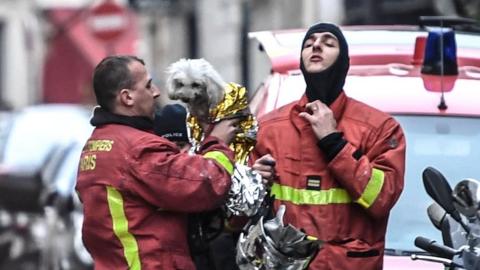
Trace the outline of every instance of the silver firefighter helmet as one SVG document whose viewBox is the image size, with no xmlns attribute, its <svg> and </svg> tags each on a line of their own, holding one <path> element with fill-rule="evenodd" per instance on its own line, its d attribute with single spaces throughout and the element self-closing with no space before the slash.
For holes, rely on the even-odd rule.
<svg viewBox="0 0 480 270">
<path fill-rule="evenodd" d="M 283 223 L 283 218 L 285 211 L 285 206 L 281 205 L 278 210 L 275 218 L 265 221 L 263 215 L 256 224 L 250 226 L 246 232 L 241 233 L 237 245 L 236 262 L 241 270 L 295 270 L 306 269 L 311 260 L 317 253 L 323 244 L 323 242 L 313 237 L 307 235 L 300 230 L 290 225 L 285 226 Z"/>
</svg>

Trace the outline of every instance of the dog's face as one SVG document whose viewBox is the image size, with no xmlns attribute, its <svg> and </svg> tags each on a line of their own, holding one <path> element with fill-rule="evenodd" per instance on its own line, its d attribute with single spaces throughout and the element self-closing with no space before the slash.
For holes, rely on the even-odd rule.
<svg viewBox="0 0 480 270">
<path fill-rule="evenodd" d="M 186 103 L 190 106 L 205 106 L 209 109 L 214 107 L 223 99 L 225 83 L 220 76 L 206 60 L 202 59 L 182 59 L 168 66 L 167 90 L 169 97 L 172 99 L 180 100 Z"/>
</svg>

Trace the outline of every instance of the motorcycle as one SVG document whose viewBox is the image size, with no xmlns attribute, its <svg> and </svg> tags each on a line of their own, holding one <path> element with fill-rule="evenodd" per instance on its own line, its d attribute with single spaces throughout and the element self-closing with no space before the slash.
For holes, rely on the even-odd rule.
<svg viewBox="0 0 480 270">
<path fill-rule="evenodd" d="M 428 215 L 434 226 L 442 232 L 443 244 L 433 240 L 420 236 L 415 239 L 415 245 L 420 248 L 430 253 L 432 255 L 425 255 L 411 254 L 411 260 L 423 260 L 441 263 L 453 269 L 480 269 L 480 182 L 474 179 L 465 179 L 456 184 L 453 190 L 445 178 L 439 171 L 431 167 L 427 167 L 424 171 L 422 175 L 424 186 L 427 194 L 436 202 L 429 206 L 427 210 Z"/>
</svg>

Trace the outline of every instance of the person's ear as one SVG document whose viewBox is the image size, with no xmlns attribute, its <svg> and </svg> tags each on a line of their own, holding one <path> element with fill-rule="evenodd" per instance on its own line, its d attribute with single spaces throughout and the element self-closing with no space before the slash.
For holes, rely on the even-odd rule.
<svg viewBox="0 0 480 270">
<path fill-rule="evenodd" d="M 126 106 L 133 106 L 134 102 L 134 101 L 131 90 L 129 89 L 124 89 L 120 90 L 120 95 L 119 93 L 121 103 L 125 105 Z"/>
</svg>

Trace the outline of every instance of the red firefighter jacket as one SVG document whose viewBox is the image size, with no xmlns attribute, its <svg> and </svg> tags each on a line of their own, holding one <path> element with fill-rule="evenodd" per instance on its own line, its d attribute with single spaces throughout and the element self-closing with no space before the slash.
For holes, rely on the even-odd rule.
<svg viewBox="0 0 480 270">
<path fill-rule="evenodd" d="M 307 99 L 304 95 L 301 100 L 282 107 L 260 119 L 256 146 L 253 153 L 253 160 L 270 153 L 276 160 L 276 170 L 278 177 L 272 188 L 271 193 L 276 196 L 275 209 L 281 204 L 287 205 L 284 221 L 304 230 L 308 234 L 326 242 L 324 246 L 311 263 L 309 269 L 382 269 L 385 234 L 389 212 L 399 197 L 404 184 L 405 140 L 401 127 L 392 117 L 360 102 L 348 97 L 342 92 L 330 107 L 337 122 L 337 129 L 342 132 L 347 143 L 331 161 L 327 160 L 317 144 L 317 140 L 309 123 L 298 115 L 304 109 Z"/>
<path fill-rule="evenodd" d="M 199 156 L 181 152 L 172 142 L 153 134 L 124 125 L 108 124 L 96 128 L 83 149 L 76 188 L 84 207 L 83 242 L 94 259 L 95 269 L 101 270 L 138 269 L 195 269 L 188 253 L 186 219 L 187 213 L 198 212 L 213 209 L 219 206 L 226 196 L 231 184 L 230 175 L 233 170 L 233 153 L 226 144 L 221 143 L 214 137 L 209 137 L 203 142 Z"/>
</svg>

